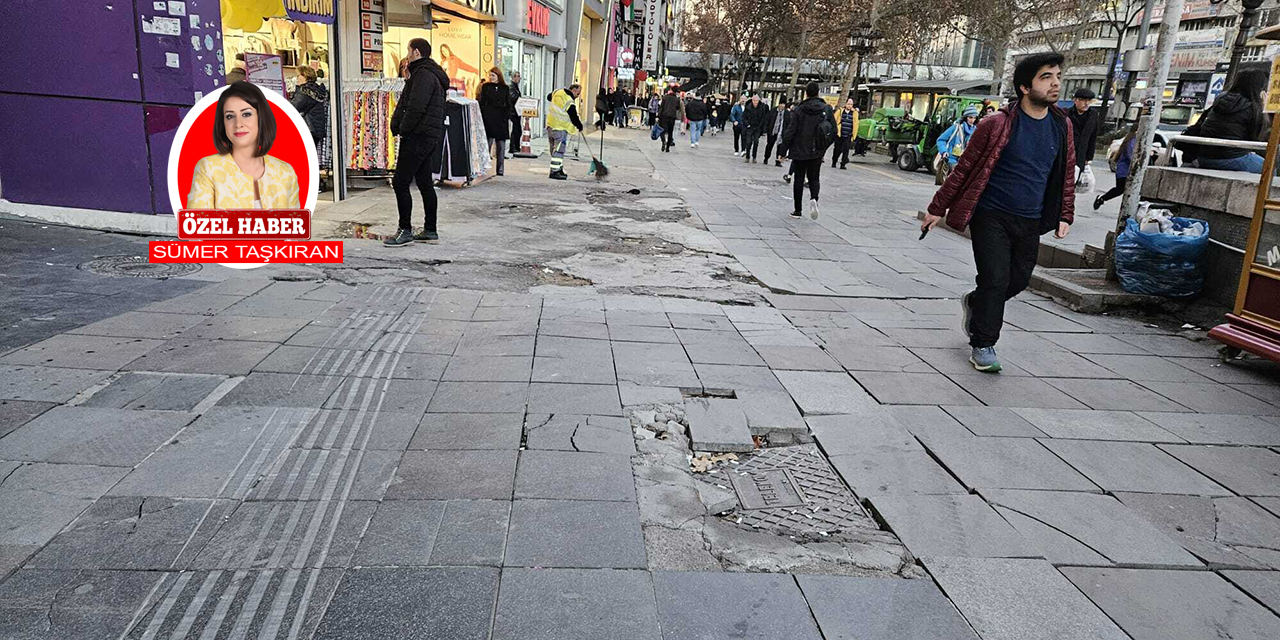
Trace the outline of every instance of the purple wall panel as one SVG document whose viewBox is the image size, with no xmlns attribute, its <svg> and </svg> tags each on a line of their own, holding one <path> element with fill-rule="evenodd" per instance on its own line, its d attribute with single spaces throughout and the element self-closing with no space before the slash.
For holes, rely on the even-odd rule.
<svg viewBox="0 0 1280 640">
<path fill-rule="evenodd" d="M 0 4 L 0 91 L 140 101 L 133 0 L 96 0 L 92 2 L 59 0 L 2 0 Z"/>
<path fill-rule="evenodd" d="M 155 213 L 168 214 L 173 213 L 169 200 L 167 173 L 170 151 L 179 125 L 190 109 L 171 106 L 147 105 L 145 111 L 147 136 L 150 149 L 150 158 L 152 169 L 152 182 L 153 205 Z"/>
<path fill-rule="evenodd" d="M 0 94 L 0 137 L 5 151 L 0 154 L 1 197 L 14 202 L 133 212 L 152 212 L 152 203 L 142 104 L 70 98 Z"/>
</svg>

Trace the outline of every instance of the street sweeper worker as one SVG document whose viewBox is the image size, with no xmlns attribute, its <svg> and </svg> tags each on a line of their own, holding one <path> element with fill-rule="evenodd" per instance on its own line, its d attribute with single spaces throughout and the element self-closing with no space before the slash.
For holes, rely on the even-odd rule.
<svg viewBox="0 0 1280 640">
<path fill-rule="evenodd" d="M 581 85 L 576 83 L 565 89 L 555 91 L 548 96 L 550 104 L 547 114 L 547 127 L 551 157 L 549 179 L 566 180 L 567 176 L 563 170 L 563 160 L 568 139 L 573 134 L 584 129 L 576 108 L 576 101 L 581 91 Z"/>
</svg>

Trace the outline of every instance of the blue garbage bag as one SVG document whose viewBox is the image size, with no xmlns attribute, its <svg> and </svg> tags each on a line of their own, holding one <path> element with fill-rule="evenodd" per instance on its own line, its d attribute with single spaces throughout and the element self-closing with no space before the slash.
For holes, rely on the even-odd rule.
<svg viewBox="0 0 1280 640">
<path fill-rule="evenodd" d="M 655 123 L 651 129 L 651 140 L 658 140 L 665 132 L 664 128 L 659 125 Z"/>
<path fill-rule="evenodd" d="M 1171 220 L 1176 231 L 1198 222 L 1206 230 L 1199 236 L 1180 236 L 1171 234 L 1142 232 L 1136 220 L 1128 219 L 1124 230 L 1117 238 L 1115 244 L 1115 266 L 1122 288 L 1132 293 L 1170 297 L 1187 297 L 1197 295 L 1203 286 L 1202 256 L 1209 243 L 1209 227 L 1206 221 L 1174 216 Z"/>
</svg>

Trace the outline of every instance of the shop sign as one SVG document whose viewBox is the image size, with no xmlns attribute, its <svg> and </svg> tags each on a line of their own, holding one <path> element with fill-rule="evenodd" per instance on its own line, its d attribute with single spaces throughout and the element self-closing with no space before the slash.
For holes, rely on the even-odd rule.
<svg viewBox="0 0 1280 640">
<path fill-rule="evenodd" d="M 1178 34 L 1169 68 L 1180 71 L 1185 70 L 1212 70 L 1223 56 L 1227 40 L 1226 28 L 1217 28 L 1190 32 L 1182 32 Z"/>
<path fill-rule="evenodd" d="M 644 12 L 644 48 L 642 58 L 641 68 L 657 70 L 658 64 L 657 60 L 662 16 L 660 0 L 647 0 Z"/>
<path fill-rule="evenodd" d="M 524 31 L 544 37 L 549 36 L 550 30 L 550 8 L 532 0 L 526 0 L 526 11 L 524 27 Z"/>
<path fill-rule="evenodd" d="M 1264 108 L 1265 113 L 1275 113 L 1280 112 L 1280 56 L 1273 60 L 1272 64 L 1267 97 Z"/>
<path fill-rule="evenodd" d="M 1225 88 L 1226 73 L 1215 73 L 1210 77 L 1209 85 L 1204 108 L 1207 109 L 1212 105 L 1216 98 Z"/>
<path fill-rule="evenodd" d="M 450 0 L 454 3 L 468 8 L 480 13 L 491 16 L 495 16 L 499 15 L 498 0 Z"/>
<path fill-rule="evenodd" d="M 295 20 L 331 24 L 335 22 L 335 0 L 284 0 L 284 6 L 288 17 Z"/>
<path fill-rule="evenodd" d="M 385 9 L 384 0 L 360 0 L 361 71 L 365 75 L 380 75 L 383 71 L 383 35 L 385 19 Z"/>
<path fill-rule="evenodd" d="M 633 80 L 635 76 L 635 69 L 627 67 L 620 67 L 616 69 L 616 80 Z"/>
</svg>

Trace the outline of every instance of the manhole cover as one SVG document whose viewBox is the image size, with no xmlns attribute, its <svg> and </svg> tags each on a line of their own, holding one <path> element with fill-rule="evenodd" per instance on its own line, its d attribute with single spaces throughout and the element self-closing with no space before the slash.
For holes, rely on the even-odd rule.
<svg viewBox="0 0 1280 640">
<path fill-rule="evenodd" d="M 202 267 L 198 264 L 168 263 L 149 263 L 144 256 L 106 256 L 81 264 L 79 268 L 99 275 L 146 278 L 166 278 L 182 276 L 200 271 Z"/>
<path fill-rule="evenodd" d="M 815 446 L 802 445 L 767 449 L 747 458 L 735 466 L 716 471 L 716 475 L 727 474 L 739 497 L 742 507 L 736 513 L 739 523 L 755 528 L 780 533 L 830 533 L 850 529 L 864 529 L 873 525 L 870 517 Z M 764 493 L 774 504 L 763 506 L 754 506 L 765 502 Z M 761 498 L 756 500 L 751 491 L 762 493 Z"/>
</svg>

